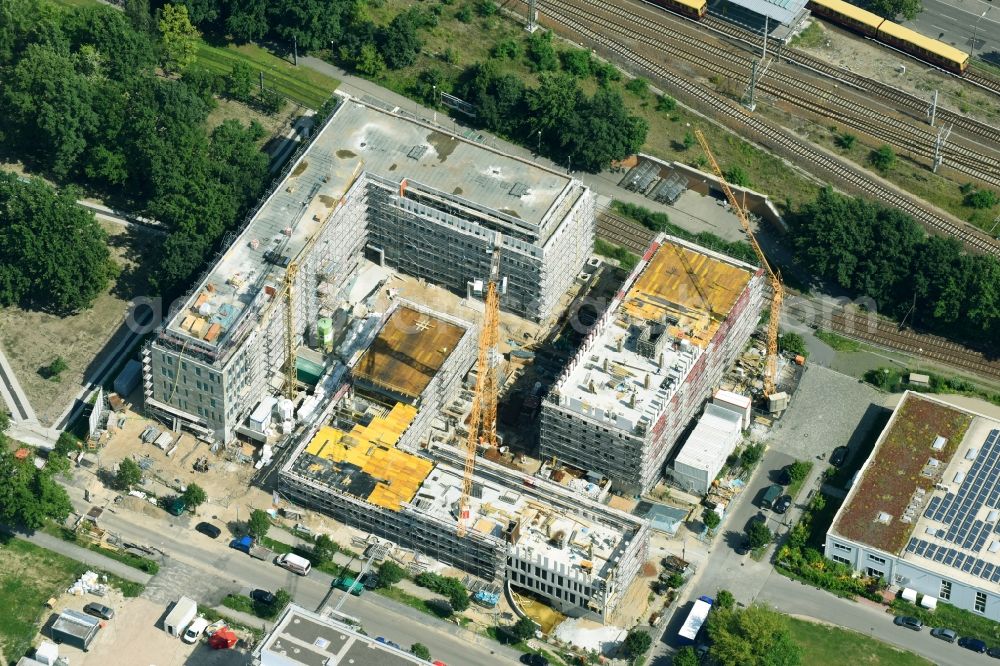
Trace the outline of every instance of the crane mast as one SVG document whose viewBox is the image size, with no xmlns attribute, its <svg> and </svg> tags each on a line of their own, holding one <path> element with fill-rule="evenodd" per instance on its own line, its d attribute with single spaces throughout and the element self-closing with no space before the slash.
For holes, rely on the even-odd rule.
<svg viewBox="0 0 1000 666">
<path fill-rule="evenodd" d="M 772 304 L 767 333 L 767 354 L 764 378 L 764 396 L 770 396 L 775 393 L 777 369 L 779 323 L 784 291 L 779 273 L 770 266 L 753 232 L 745 211 L 737 200 L 712 153 L 705 136 L 700 129 L 695 129 L 695 134 L 731 206 L 747 236 L 762 266 L 768 274 L 773 294 Z"/>
<path fill-rule="evenodd" d="M 489 277 L 486 287 L 484 316 L 478 346 L 476 387 L 474 391 L 467 438 L 461 502 L 457 530 L 458 537 L 464 537 L 467 531 L 470 508 L 469 503 L 472 492 L 473 478 L 477 449 L 480 445 L 490 448 L 496 448 L 496 418 L 498 394 L 499 336 L 499 299 L 501 291 L 500 268 L 501 239 L 498 233 L 492 254 Z"/>
</svg>

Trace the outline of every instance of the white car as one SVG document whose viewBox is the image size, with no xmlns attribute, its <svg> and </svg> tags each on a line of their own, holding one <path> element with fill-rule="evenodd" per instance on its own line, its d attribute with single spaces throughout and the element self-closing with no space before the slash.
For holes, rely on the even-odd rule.
<svg viewBox="0 0 1000 666">
<path fill-rule="evenodd" d="M 208 620 L 202 617 L 198 617 L 191 623 L 185 631 L 182 637 L 183 641 L 187 643 L 195 643 L 200 637 L 209 624 Z"/>
</svg>

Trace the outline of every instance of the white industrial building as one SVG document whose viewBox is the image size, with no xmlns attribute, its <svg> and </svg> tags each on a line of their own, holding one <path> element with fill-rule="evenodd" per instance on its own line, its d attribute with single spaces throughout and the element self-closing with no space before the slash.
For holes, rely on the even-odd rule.
<svg viewBox="0 0 1000 666">
<path fill-rule="evenodd" d="M 702 416 L 675 459 L 673 465 L 672 478 L 675 483 L 687 492 L 698 494 L 706 494 L 725 464 L 726 460 L 735 450 L 742 438 L 741 415 L 732 410 L 713 404 L 708 404 Z"/>
<path fill-rule="evenodd" d="M 902 589 L 908 599 L 923 594 L 925 606 L 934 606 L 939 600 L 1000 622 L 1000 421 L 948 402 L 945 398 L 906 392 L 899 403 L 833 521 L 826 537 L 825 556 L 870 576 L 880 577 Z"/>
</svg>

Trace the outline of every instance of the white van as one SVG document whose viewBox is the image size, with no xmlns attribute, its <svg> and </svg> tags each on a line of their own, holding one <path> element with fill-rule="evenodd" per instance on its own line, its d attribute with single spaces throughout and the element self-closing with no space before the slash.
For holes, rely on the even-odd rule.
<svg viewBox="0 0 1000 666">
<path fill-rule="evenodd" d="M 307 576 L 311 569 L 311 563 L 306 559 L 292 553 L 279 555 L 275 563 L 286 569 L 302 576 Z"/>
<path fill-rule="evenodd" d="M 182 640 L 187 643 L 195 643 L 200 637 L 209 624 L 208 620 L 202 617 L 198 617 L 190 624 L 182 636 Z"/>
</svg>

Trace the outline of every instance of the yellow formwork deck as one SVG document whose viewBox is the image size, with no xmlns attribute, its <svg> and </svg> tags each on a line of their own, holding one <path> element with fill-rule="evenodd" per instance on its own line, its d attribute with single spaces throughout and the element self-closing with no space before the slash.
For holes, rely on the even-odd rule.
<svg viewBox="0 0 1000 666">
<path fill-rule="evenodd" d="M 655 252 L 648 264 L 624 297 L 621 311 L 634 322 L 658 322 L 664 317 L 676 319 L 678 323 L 668 329 L 671 335 L 689 340 L 700 347 L 705 348 L 729 313 L 753 276 L 751 269 L 734 265 L 680 245 L 665 242 Z"/>
<path fill-rule="evenodd" d="M 430 461 L 396 448 L 396 444 L 416 415 L 416 408 L 398 402 L 385 417 L 377 417 L 367 426 L 357 425 L 349 432 L 328 426 L 322 427 L 305 449 L 306 453 L 337 463 L 347 463 L 357 466 L 364 473 L 377 480 L 373 491 L 364 499 L 383 508 L 398 511 L 402 502 L 410 502 L 434 466 Z"/>
</svg>

